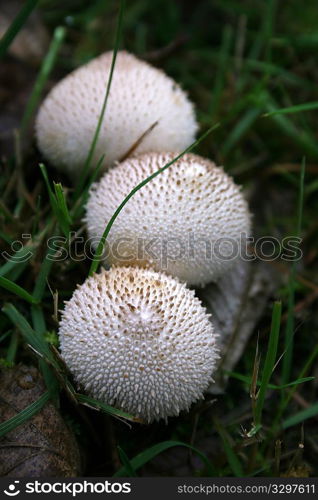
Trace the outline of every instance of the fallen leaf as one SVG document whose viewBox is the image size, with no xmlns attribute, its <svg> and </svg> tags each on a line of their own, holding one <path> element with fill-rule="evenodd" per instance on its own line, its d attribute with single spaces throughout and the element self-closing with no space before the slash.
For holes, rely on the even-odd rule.
<svg viewBox="0 0 318 500">
<path fill-rule="evenodd" d="M 78 476 L 80 472 L 80 453 L 74 435 L 67 426 L 56 408 L 52 402 L 48 402 L 41 410 L 28 420 L 0 438 L 0 476 L 21 477 L 69 477 Z M 37 368 L 18 365 L 13 368 L 0 368 L 0 423 L 13 417 L 22 410 L 38 399 L 46 390 Z"/>
</svg>

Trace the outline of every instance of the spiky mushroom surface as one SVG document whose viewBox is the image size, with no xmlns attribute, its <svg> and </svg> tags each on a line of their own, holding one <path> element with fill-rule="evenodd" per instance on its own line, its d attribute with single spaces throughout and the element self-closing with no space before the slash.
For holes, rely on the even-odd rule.
<svg viewBox="0 0 318 500">
<path fill-rule="evenodd" d="M 147 422 L 176 415 L 182 410 L 188 410 L 191 404 L 200 398 L 211 381 L 217 358 L 216 337 L 209 316 L 194 293 L 172 277 L 147 269 L 115 267 L 87 279 L 74 293 L 71 299 L 66 303 L 59 329 L 62 355 L 76 380 L 94 398 L 123 410 Z"/>
<path fill-rule="evenodd" d="M 162 149 L 183 150 L 194 141 L 197 125 L 192 104 L 177 83 L 162 71 L 126 52 L 118 52 L 106 112 L 95 151 L 93 166 L 104 155 L 104 165 L 107 166 L 120 159 L 153 124 L 158 121 L 157 125 L 142 141 L 136 152 L 158 151 Z M 85 162 L 101 111 L 112 60 L 112 52 L 107 52 L 74 71 L 57 84 L 48 95 L 41 106 L 36 121 L 36 132 L 38 147 L 46 158 L 55 166 L 68 171 L 72 175 L 78 173 Z"/>
<path fill-rule="evenodd" d="M 211 281 L 215 281 L 223 274 L 230 269 L 238 257 L 251 228 L 251 219 L 247 204 L 241 190 L 223 170 L 212 162 L 194 154 L 187 154 L 140 189 L 129 201 L 117 218 L 109 234 L 106 260 L 108 264 L 150 266 L 159 271 L 164 271 L 192 285 L 203 285 Z M 171 161 L 176 156 L 172 153 L 151 153 L 128 159 L 106 173 L 102 179 L 92 187 L 86 210 L 86 220 L 89 236 L 93 245 L 97 245 L 109 220 L 118 206 L 133 187 Z"/>
</svg>

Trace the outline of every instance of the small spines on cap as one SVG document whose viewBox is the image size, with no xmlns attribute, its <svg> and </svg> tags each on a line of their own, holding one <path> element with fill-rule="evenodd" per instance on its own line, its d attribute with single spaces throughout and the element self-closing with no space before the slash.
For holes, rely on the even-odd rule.
<svg viewBox="0 0 318 500">
<path fill-rule="evenodd" d="M 59 328 L 62 355 L 78 382 L 94 397 L 130 413 L 148 422 L 177 414 L 182 410 L 188 409 L 193 402 L 200 398 L 210 382 L 217 358 L 216 337 L 211 323 L 200 302 L 185 285 L 162 273 L 144 269 L 115 267 L 109 271 L 103 271 L 86 280 L 66 305 Z"/>
</svg>

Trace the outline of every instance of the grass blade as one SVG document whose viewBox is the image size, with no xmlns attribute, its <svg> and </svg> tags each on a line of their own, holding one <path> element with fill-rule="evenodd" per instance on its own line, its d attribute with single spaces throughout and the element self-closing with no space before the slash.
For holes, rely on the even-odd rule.
<svg viewBox="0 0 318 500">
<path fill-rule="evenodd" d="M 100 115 L 98 121 L 97 125 L 91 145 L 77 185 L 75 190 L 74 197 L 75 201 L 81 193 L 88 175 L 98 139 L 103 120 L 104 120 L 109 94 L 118 51 L 121 37 L 125 4 L 125 0 L 120 0 L 120 4 L 119 13 L 116 30 L 115 41 L 113 55 L 111 65 L 110 72 L 107 84 L 106 91 Z"/>
<path fill-rule="evenodd" d="M 217 74 L 216 74 L 214 87 L 212 91 L 212 97 L 209 112 L 212 116 L 216 116 L 218 112 L 220 102 L 224 85 L 224 81 L 226 72 L 228 67 L 228 63 L 233 35 L 233 31 L 231 26 L 227 25 L 223 30 L 222 35 L 222 39 L 220 51 L 219 56 L 219 61 Z"/>
<path fill-rule="evenodd" d="M 288 117 L 282 114 L 275 114 L 270 117 L 277 125 L 282 131 L 285 134 L 297 143 L 306 154 L 310 155 L 317 159 L 318 155 L 318 149 L 315 137 L 312 134 L 305 130 L 300 130 L 295 126 L 293 122 L 288 119 Z M 265 102 L 268 114 L 277 110 L 277 106 L 273 98 L 268 94 L 267 98 Z"/>
<path fill-rule="evenodd" d="M 8 365 L 12 365 L 14 364 L 18 346 L 19 342 L 18 331 L 17 333 L 16 331 L 12 333 L 7 351 L 6 357 L 6 361 L 10 364 Z"/>
<path fill-rule="evenodd" d="M 173 164 L 185 154 L 189 152 L 193 149 L 202 141 L 214 130 L 219 127 L 219 124 L 215 124 L 215 125 L 211 127 L 197 140 L 191 145 L 178 155 L 170 162 L 165 165 L 161 168 L 145 179 L 132 189 L 131 191 L 117 208 L 107 225 L 105 230 L 97 247 L 89 272 L 89 277 L 97 271 L 98 267 L 107 237 L 116 219 L 121 211 L 133 195 L 154 178 L 168 168 Z"/>
<path fill-rule="evenodd" d="M 280 421 L 281 417 L 293 396 L 298 386 L 294 386 L 287 394 L 284 394 L 284 398 L 282 400 L 271 427 L 271 432 L 274 432 L 278 426 L 278 424 Z M 299 374 L 299 379 L 303 378 L 304 376 L 309 370 L 315 360 L 318 356 L 318 344 L 315 348 L 311 353 L 304 366 Z"/>
<path fill-rule="evenodd" d="M 231 444 L 228 439 L 227 434 L 223 428 L 217 420 L 218 419 L 214 419 L 214 424 L 221 438 L 223 445 L 223 447 L 227 457 L 229 465 L 233 472 L 236 477 L 243 477 L 244 475 L 242 466 L 240 461 Z"/>
<path fill-rule="evenodd" d="M 283 423 L 282 427 L 285 429 L 302 423 L 304 420 L 315 417 L 318 415 L 318 403 L 317 403 L 305 409 L 286 419 Z"/>
<path fill-rule="evenodd" d="M 51 368 L 48 364 L 46 359 L 40 359 L 39 364 L 46 386 L 52 394 L 54 393 L 57 399 L 59 387 L 58 382 L 56 376 Z M 36 334 L 39 337 L 44 337 L 47 330 L 44 314 L 42 307 L 34 304 L 31 308 L 32 323 Z"/>
<path fill-rule="evenodd" d="M 118 450 L 120 459 L 127 472 L 127 476 L 130 477 L 137 477 L 137 474 L 132 465 L 128 457 L 124 451 L 120 446 L 117 446 Z"/>
<path fill-rule="evenodd" d="M 41 265 L 41 267 L 36 280 L 33 292 L 33 296 L 40 301 L 42 299 L 45 289 L 47 285 L 47 280 L 53 264 L 54 262 L 54 255 L 57 250 L 53 246 L 49 246 L 44 259 Z"/>
<path fill-rule="evenodd" d="M 52 209 L 56 216 L 57 216 L 57 204 L 55 196 L 50 184 L 46 168 L 44 164 L 39 164 L 39 167 L 43 176 L 47 189 L 49 196 Z"/>
<path fill-rule="evenodd" d="M 62 188 L 60 184 L 54 184 L 55 192 L 52 190 L 47 173 L 46 168 L 44 164 L 39 165 L 46 185 L 50 200 L 51 206 L 58 223 L 66 238 L 68 238 L 71 220 L 67 207 Z"/>
<path fill-rule="evenodd" d="M 59 368 L 47 342 L 43 335 L 43 331 L 38 332 L 33 329 L 28 322 L 16 308 L 11 304 L 7 302 L 1 310 L 9 317 L 13 324 L 17 327 L 25 341 L 38 353 L 44 358 L 39 360 L 39 364 L 47 387 L 52 397 L 56 398 L 58 391 L 58 383 L 49 364 L 54 366 L 57 372 Z M 42 309 L 39 309 L 41 315 L 43 315 Z M 45 328 L 44 315 L 43 317 L 44 326 Z"/>
<path fill-rule="evenodd" d="M 230 152 L 233 147 L 247 131 L 252 125 L 261 113 L 260 109 L 256 107 L 248 109 L 241 119 L 239 120 L 237 124 L 234 128 L 229 135 L 222 148 L 222 155 L 226 155 Z"/>
<path fill-rule="evenodd" d="M 43 336 L 37 335 L 28 322 L 16 308 L 12 304 L 8 303 L 3 306 L 2 311 L 9 317 L 12 322 L 18 329 L 21 333 L 27 343 L 29 344 L 38 352 L 43 356 L 48 358 L 48 359 L 52 360 L 52 355 L 48 345 Z"/>
<path fill-rule="evenodd" d="M 155 445 L 140 453 L 130 460 L 130 465 L 135 471 L 147 463 L 155 457 L 164 451 L 168 449 L 173 447 L 180 446 L 185 447 L 191 450 L 198 455 L 206 467 L 209 475 L 211 477 L 215 476 L 215 473 L 210 462 L 205 455 L 195 448 L 185 443 L 177 441 L 165 441 Z M 125 466 L 124 466 L 115 473 L 113 477 L 123 477 L 127 475 L 127 470 Z"/>
<path fill-rule="evenodd" d="M 3 276 L 7 275 L 18 266 L 25 264 L 32 256 L 34 252 L 32 252 L 36 245 L 26 245 L 20 249 L 15 252 L 12 256 L 8 254 L 2 253 L 2 257 L 4 257 L 7 262 L 0 267 L 0 276 Z"/>
<path fill-rule="evenodd" d="M 34 112 L 41 98 L 42 92 L 50 74 L 53 67 L 59 50 L 64 39 L 66 33 L 65 28 L 60 26 L 56 28 L 54 32 L 52 41 L 47 53 L 44 59 L 39 73 L 34 85 L 32 92 L 25 108 L 21 123 L 21 136 L 22 138 L 28 126 Z"/>
<path fill-rule="evenodd" d="M 50 397 L 50 393 L 47 391 L 42 394 L 40 398 L 24 409 L 15 416 L 0 424 L 0 438 L 6 434 L 25 422 L 31 418 L 43 408 L 45 404 L 49 401 Z"/>
<path fill-rule="evenodd" d="M 98 176 L 101 171 L 103 165 L 104 155 L 102 155 L 88 181 L 80 196 L 76 201 L 71 211 L 72 216 L 74 220 L 75 220 L 81 216 L 84 210 L 85 205 L 89 195 L 89 191 L 91 186 Z"/>
<path fill-rule="evenodd" d="M 277 349 L 280 329 L 281 311 L 281 302 L 275 302 L 273 308 L 271 328 L 266 357 L 265 360 L 262 377 L 260 388 L 258 392 L 255 409 L 254 420 L 254 425 L 261 425 L 262 414 L 265 398 L 266 392 L 268 388 L 269 381 L 271 377 L 275 364 L 277 353 Z"/>
<path fill-rule="evenodd" d="M 273 28 L 276 4 L 272 0 L 266 3 L 266 11 L 262 17 L 262 24 L 260 28 L 259 33 L 255 36 L 255 40 L 249 53 L 247 57 L 254 59 L 259 59 L 262 49 L 265 48 L 266 50 L 266 61 L 270 60 L 271 55 L 268 50 L 273 32 Z"/>
<path fill-rule="evenodd" d="M 315 379 L 315 377 L 303 377 L 305 378 L 300 378 L 291 382 L 287 384 L 280 385 L 268 384 L 268 389 L 280 390 L 291 387 L 299 385 L 306 382 L 311 381 Z M 248 376 L 245 376 L 239 373 L 226 371 L 225 373 L 226 373 L 232 378 L 234 378 L 243 382 L 247 384 L 248 385 L 250 385 L 252 381 L 252 378 Z M 258 380 L 256 383 L 257 387 L 261 385 L 261 381 Z"/>
<path fill-rule="evenodd" d="M 0 277 L 0 287 L 1 287 L 7 290 L 21 298 L 26 301 L 32 304 L 37 304 L 39 301 L 36 299 L 34 297 L 21 287 L 15 283 L 8 279 L 4 277 Z"/>
<path fill-rule="evenodd" d="M 264 114 L 263 117 L 268 117 L 280 114 L 290 114 L 297 113 L 305 111 L 310 111 L 318 109 L 318 102 L 313 102 L 309 103 L 306 103 L 292 106 L 275 110 Z"/>
<path fill-rule="evenodd" d="M 138 421 L 135 417 L 127 413 L 112 407 L 106 404 L 96 400 L 88 396 L 81 394 L 76 394 L 76 399 L 82 404 L 87 405 L 96 409 L 101 410 L 113 416 L 117 417 L 131 421 L 136 422 Z"/>
<path fill-rule="evenodd" d="M 63 216 L 65 223 L 69 226 L 72 222 L 72 220 L 69 212 L 68 209 L 64 192 L 61 183 L 57 183 L 53 182 L 53 183 L 55 194 L 57 205 L 60 212 Z"/>
<path fill-rule="evenodd" d="M 294 324 L 295 289 L 296 285 L 296 261 L 293 261 L 292 264 L 289 278 L 288 291 L 288 306 L 286 327 L 285 334 L 285 354 L 283 359 L 282 372 L 282 381 L 285 385 L 288 382 L 290 375 L 293 356 L 293 346 Z M 296 228 L 295 237 L 299 238 L 301 233 L 302 220 L 303 216 L 304 190 L 305 166 L 305 160 L 303 157 L 301 168 L 299 183 L 299 193 Z"/>
<path fill-rule="evenodd" d="M 0 41 L 0 58 L 5 55 L 12 42 L 22 28 L 26 21 L 29 16 L 38 4 L 39 0 L 26 0 L 20 11 L 7 30 Z"/>
</svg>

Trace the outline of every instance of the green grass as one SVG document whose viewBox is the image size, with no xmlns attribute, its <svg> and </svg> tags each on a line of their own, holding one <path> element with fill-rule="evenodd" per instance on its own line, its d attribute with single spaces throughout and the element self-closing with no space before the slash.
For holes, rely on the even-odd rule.
<svg viewBox="0 0 318 500">
<path fill-rule="evenodd" d="M 288 287 L 289 288 L 288 295 L 288 315 L 286 324 L 285 339 L 285 351 L 283 360 L 282 375 L 283 383 L 286 383 L 290 378 L 291 367 L 293 359 L 294 339 L 294 329 L 295 325 L 294 316 L 295 298 L 296 276 L 296 261 L 293 261 L 291 269 Z M 305 159 L 303 159 L 300 173 L 299 186 L 299 195 L 296 226 L 295 236 L 300 239 L 303 215 L 304 191 L 305 165 Z"/>
<path fill-rule="evenodd" d="M 310 111 L 318 109 L 318 102 L 311 102 L 313 103 L 298 104 L 300 105 L 285 107 L 287 108 L 282 108 L 272 112 L 264 114 L 265 117 L 272 116 L 280 114 L 290 114 L 302 112 L 306 111 Z"/>
<path fill-rule="evenodd" d="M 66 238 L 68 238 L 70 229 L 70 225 L 72 224 L 72 220 L 67 207 L 67 204 L 61 183 L 54 183 L 54 192 L 51 188 L 46 169 L 44 165 L 40 163 L 40 168 L 46 184 L 50 200 L 52 210 L 60 227 Z"/>
<path fill-rule="evenodd" d="M 195 453 L 202 461 L 205 466 L 209 476 L 213 476 L 214 474 L 213 467 L 209 460 L 207 459 L 205 455 L 195 448 L 182 442 L 174 441 L 166 441 L 157 444 L 145 450 L 133 458 L 134 459 L 129 460 L 125 452 L 122 451 L 121 456 L 126 463 L 124 463 L 122 468 L 117 471 L 114 475 L 114 477 L 122 477 L 129 476 L 129 470 L 135 474 L 137 470 L 150 461 L 159 454 L 171 448 L 179 446 L 187 448 Z"/>
<path fill-rule="evenodd" d="M 268 385 L 272 375 L 275 366 L 279 339 L 281 316 L 281 303 L 277 301 L 274 305 L 273 310 L 271 326 L 269 338 L 266 355 L 264 363 L 263 372 L 260 384 L 260 388 L 256 395 L 256 401 L 254 415 L 254 425 L 257 426 L 261 424 L 262 420 L 262 414 L 264 406 L 266 393 L 268 389 Z"/>
<path fill-rule="evenodd" d="M 136 421 L 136 419 L 131 415 L 125 412 L 115 409 L 110 406 L 95 400 L 92 398 L 85 395 L 80 394 L 76 394 L 76 400 L 82 404 L 83 404 L 96 409 L 101 410 L 108 414 L 118 418 L 121 419 L 131 421 Z"/>
<path fill-rule="evenodd" d="M 286 429 L 293 426 L 300 425 L 305 421 L 308 419 L 315 417 L 318 415 L 318 403 L 312 405 L 308 408 L 297 413 L 284 420 L 282 425 L 284 429 Z"/>
<path fill-rule="evenodd" d="M 54 32 L 51 44 L 44 60 L 30 96 L 24 111 L 21 123 L 20 132 L 22 137 L 24 136 L 32 118 L 42 97 L 43 90 L 54 66 L 60 48 L 65 37 L 66 31 L 64 27 L 57 27 Z"/>
<path fill-rule="evenodd" d="M 18 34 L 28 18 L 39 2 L 39 0 L 26 0 L 26 1 L 17 15 L 3 36 L 0 41 L 0 58 L 4 56 L 12 43 L 14 39 Z"/>
<path fill-rule="evenodd" d="M 121 38 L 123 25 L 123 19 L 125 7 L 125 0 L 120 0 L 120 5 L 118 19 L 117 23 L 115 40 L 114 44 L 112 60 L 111 64 L 109 77 L 107 83 L 104 100 L 100 114 L 95 132 L 91 143 L 88 154 L 86 159 L 77 184 L 74 196 L 75 200 L 77 199 L 79 195 L 82 191 L 89 173 L 95 150 L 103 121 L 104 121 L 110 89 L 116 62 L 117 52 L 118 52 Z"/>
<path fill-rule="evenodd" d="M 315 377 L 304 377 L 282 385 L 277 385 L 269 383 L 267 383 L 267 389 L 271 389 L 280 390 L 296 386 L 305 382 L 315 380 Z M 234 378 L 243 382 L 247 385 L 250 386 L 252 382 L 252 378 L 247 376 L 245 376 L 239 373 L 231 372 L 227 372 L 228 375 L 232 378 Z M 256 380 L 256 385 L 257 387 L 261 386 L 262 382 L 260 380 Z"/>
<path fill-rule="evenodd" d="M 48 391 L 47 391 L 42 394 L 38 400 L 34 402 L 11 418 L 4 422 L 0 423 L 0 438 L 6 434 L 14 429 L 20 425 L 26 422 L 34 415 L 41 410 L 45 404 L 49 401 L 50 395 Z"/>
<path fill-rule="evenodd" d="M 9 291 L 15 295 L 28 302 L 32 304 L 37 304 L 38 300 L 36 299 L 29 293 L 21 287 L 15 283 L 8 279 L 4 277 L 0 277 L 0 287 L 1 287 Z"/>
<path fill-rule="evenodd" d="M 3 151 L 0 181 L 1 250 L 3 259 L 0 265 L 0 289 L 5 303 L 0 315 L 0 366 L 5 367 L 19 363 L 38 364 L 48 390 L 36 401 L 6 422 L 0 422 L 0 436 L 27 421 L 50 399 L 60 404 L 61 414 L 74 420 L 79 429 L 79 439 L 87 462 L 85 475 L 125 476 L 146 475 L 154 469 L 159 475 L 175 475 L 187 469 L 189 475 L 234 476 L 276 475 L 287 472 L 297 459 L 297 465 L 309 465 L 312 475 L 318 474 L 314 443 L 318 438 L 315 368 L 318 356 L 317 331 L 318 262 L 317 191 L 318 156 L 317 133 L 318 92 L 315 82 L 315 58 L 318 46 L 318 32 L 315 19 L 316 1 L 290 2 L 281 10 L 277 1 L 226 0 L 211 2 L 204 0 L 194 7 L 190 3 L 137 0 L 133 2 L 64 2 L 27 0 L 0 42 L 1 63 L 16 62 L 12 74 L 12 84 L 25 74 L 28 62 L 21 63 L 9 50 L 34 8 L 42 15 L 51 39 L 47 54 L 30 74 L 30 87 L 15 87 L 10 110 L 16 105 L 18 135 L 10 137 L 11 152 Z M 90 186 L 100 175 L 103 158 L 93 165 L 95 149 L 103 120 L 107 121 L 107 103 L 119 46 L 145 58 L 180 82 L 195 103 L 201 128 L 200 139 L 189 148 L 220 163 L 249 194 L 255 235 L 281 238 L 292 235 L 302 237 L 303 258 L 297 262 L 268 263 L 268 269 L 274 269 L 278 283 L 236 366 L 232 368 L 226 392 L 216 397 L 207 395 L 205 402 L 194 405 L 188 414 L 146 427 L 135 421 L 134 417 L 79 393 L 65 367 L 51 346 L 57 330 L 56 309 L 63 309 L 62 299 L 68 299 L 78 283 L 97 270 L 105 241 L 117 216 L 135 193 L 165 169 L 172 167 L 175 160 L 134 188 L 118 207 L 106 228 L 93 260 L 55 262 L 56 249 L 45 247 L 49 237 L 65 237 L 64 249 L 72 245 L 72 230 L 84 235 L 82 218 Z M 51 85 L 78 65 L 113 47 L 114 55 L 101 113 L 85 164 L 75 187 L 64 175 L 46 164 L 35 148 L 32 136 L 34 116 L 41 100 Z M 303 457 L 294 454 L 303 425 L 305 430 Z M 90 440 L 92 425 L 99 435 L 100 449 L 91 449 Z M 23 234 L 31 235 L 22 248 L 13 245 Z"/>
<path fill-rule="evenodd" d="M 243 477 L 244 473 L 241 461 L 225 429 L 218 420 L 214 419 L 214 424 L 218 433 L 219 433 L 229 466 L 233 475 L 237 477 Z"/>
</svg>

